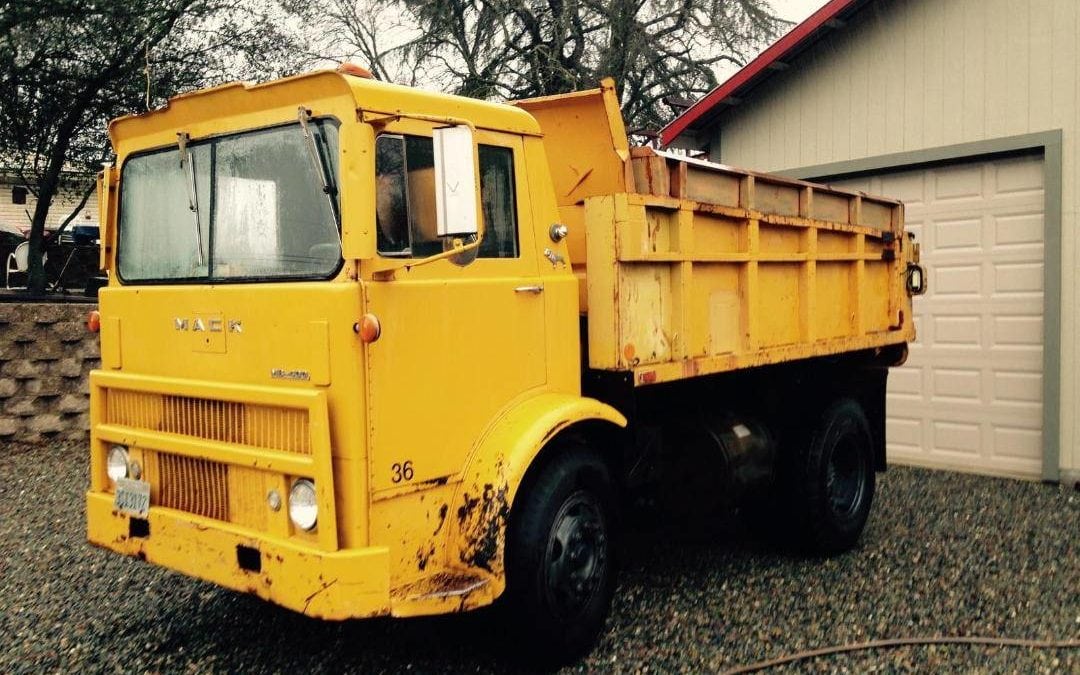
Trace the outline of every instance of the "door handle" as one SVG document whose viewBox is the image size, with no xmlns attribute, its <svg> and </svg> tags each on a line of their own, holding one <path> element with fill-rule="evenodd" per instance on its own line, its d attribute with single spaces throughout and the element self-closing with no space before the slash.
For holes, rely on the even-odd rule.
<svg viewBox="0 0 1080 675">
<path fill-rule="evenodd" d="M 519 286 L 514 289 L 515 293 L 526 293 L 537 294 L 542 293 L 544 289 L 543 285 L 527 285 L 525 286 Z"/>
</svg>

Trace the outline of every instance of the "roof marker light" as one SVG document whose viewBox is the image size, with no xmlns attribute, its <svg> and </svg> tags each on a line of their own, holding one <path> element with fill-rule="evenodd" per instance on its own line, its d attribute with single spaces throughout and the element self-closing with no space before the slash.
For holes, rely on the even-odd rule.
<svg viewBox="0 0 1080 675">
<path fill-rule="evenodd" d="M 343 74 L 351 75 L 367 79 L 374 79 L 370 70 L 356 64 L 345 62 L 338 66 L 337 71 Z"/>
</svg>

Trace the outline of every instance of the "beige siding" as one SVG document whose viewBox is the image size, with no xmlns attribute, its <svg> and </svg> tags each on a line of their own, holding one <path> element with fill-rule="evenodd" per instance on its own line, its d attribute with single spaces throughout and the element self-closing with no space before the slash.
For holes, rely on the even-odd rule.
<svg viewBox="0 0 1080 675">
<path fill-rule="evenodd" d="M 29 226 L 30 220 L 28 214 L 32 215 L 36 206 L 36 199 L 29 193 L 25 204 L 12 204 L 12 189 L 17 183 L 0 180 L 0 223 L 14 225 L 21 228 Z M 46 223 L 47 229 L 56 229 L 78 204 L 82 196 L 81 191 L 64 189 L 55 197 Z M 80 224 L 91 225 L 98 225 L 97 201 L 96 195 L 91 195 L 82 211 L 78 214 L 69 227 Z"/>
<path fill-rule="evenodd" d="M 871 3 L 846 25 L 752 93 L 724 122 L 718 160 L 762 170 L 781 170 L 1058 129 L 1063 134 L 1061 450 L 1062 468 L 1074 473 L 1080 470 L 1080 400 L 1077 389 L 1080 341 L 1075 318 L 1080 314 L 1080 276 L 1075 271 L 1080 264 L 1076 233 L 1078 188 L 1076 137 L 1080 122 L 1077 94 L 1080 83 L 1080 53 L 1076 44 L 1080 29 L 1080 3 L 1075 0 L 894 0 Z"/>
</svg>

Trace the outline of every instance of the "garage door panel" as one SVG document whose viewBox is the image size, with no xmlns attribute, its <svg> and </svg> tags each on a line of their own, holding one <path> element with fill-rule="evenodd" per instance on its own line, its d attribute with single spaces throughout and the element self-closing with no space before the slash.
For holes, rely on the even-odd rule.
<svg viewBox="0 0 1080 675">
<path fill-rule="evenodd" d="M 1020 193 L 1030 195 L 1041 195 L 1043 190 L 1043 169 L 1041 160 L 1029 157 L 1023 157 L 996 161 L 989 164 L 993 180 L 992 186 L 996 194 L 1003 195 Z"/>
<path fill-rule="evenodd" d="M 1002 421 L 1012 425 L 1033 428 L 1041 427 L 1041 406 L 1033 406 L 1029 403 L 1018 403 L 988 399 L 985 401 L 972 398 L 964 400 L 932 399 L 925 395 L 918 401 L 911 401 L 895 397 L 890 393 L 886 400 L 890 415 L 917 418 L 933 418 L 937 412 L 947 411 L 949 420 L 976 423 L 986 422 L 992 424 L 1000 421 L 994 416 L 1000 416 Z"/>
<path fill-rule="evenodd" d="M 969 219 L 947 220 L 940 220 L 934 223 L 936 241 L 935 246 L 935 253 L 945 250 L 963 250 L 977 252 L 981 252 L 983 244 L 983 227 L 980 219 L 976 218 Z"/>
<path fill-rule="evenodd" d="M 898 446 L 910 451 L 921 451 L 924 443 L 923 436 L 924 421 L 920 418 L 894 416 L 887 419 L 886 426 L 886 435 L 891 446 Z"/>
<path fill-rule="evenodd" d="M 934 343 L 961 346 L 981 347 L 982 341 L 983 320 L 981 316 L 961 315 L 939 315 L 932 318 L 934 329 Z"/>
<path fill-rule="evenodd" d="M 929 207 L 942 202 L 954 203 L 961 200 L 973 202 L 982 200 L 983 196 L 984 182 L 982 178 L 983 167 L 979 165 L 956 165 L 943 168 L 930 172 L 931 178 L 930 183 L 933 187 L 933 192 Z"/>
<path fill-rule="evenodd" d="M 889 375 L 889 387 L 888 391 L 890 396 L 920 397 L 922 392 L 923 386 L 922 382 L 923 374 L 923 367 L 915 365 L 913 366 L 894 369 Z"/>
<path fill-rule="evenodd" d="M 917 354 L 913 351 L 908 361 L 910 365 L 922 367 L 931 372 L 939 368 L 982 368 L 990 372 L 996 372 L 1001 370 L 1042 373 L 1042 368 L 1032 364 L 1032 361 L 1041 361 L 1041 348 L 1033 350 L 999 348 L 992 350 L 983 350 L 945 349 L 939 345 Z M 988 365 L 988 361 L 992 361 L 994 365 Z"/>
<path fill-rule="evenodd" d="M 862 188 L 904 199 L 908 224 L 922 244 L 922 260 L 929 270 L 929 293 L 914 300 L 917 342 L 912 345 L 908 362 L 890 374 L 887 401 L 888 450 L 891 461 L 988 473 L 1040 475 L 1042 459 L 1044 239 L 1042 164 L 1041 157 L 1017 157 L 863 178 Z"/>
<path fill-rule="evenodd" d="M 1039 347 L 1040 356 L 1043 342 L 1043 324 L 1041 316 L 993 316 L 992 335 L 994 344 L 998 346 Z"/>
<path fill-rule="evenodd" d="M 998 425 L 993 430 L 993 451 L 995 456 L 1017 459 L 1036 460 L 1041 459 L 1042 449 L 1042 435 L 1040 429 L 1006 427 Z"/>
<path fill-rule="evenodd" d="M 963 201 L 930 204 L 923 208 L 908 209 L 905 203 L 905 217 L 930 228 L 931 224 L 979 219 L 995 219 L 1029 215 L 1033 213 L 1032 199 L 1025 197 L 1013 196 L 992 207 L 980 207 L 977 202 Z M 991 228 L 985 234 L 992 240 L 994 232 Z M 1035 204 L 1034 209 L 1041 209 L 1040 205 Z M 1042 201 L 1041 193 L 1036 201 Z M 1036 211 L 1040 216 L 1042 211 Z"/>
<path fill-rule="evenodd" d="M 982 393 L 983 379 L 981 370 L 969 368 L 942 368 L 933 369 L 931 379 L 931 395 L 940 400 L 965 401 L 978 402 L 982 400 Z"/>
<path fill-rule="evenodd" d="M 994 295 L 1009 294 L 1036 294 L 1040 300 L 1043 290 L 1043 263 L 1039 262 L 998 262 L 993 265 L 993 285 L 991 290 Z"/>
<path fill-rule="evenodd" d="M 986 276 L 986 281 L 993 281 L 997 268 L 1004 268 L 1007 273 L 1013 267 L 1022 268 L 1026 266 L 1037 269 L 1041 277 L 1043 266 L 1042 260 L 1043 252 L 1041 247 L 1026 250 L 1015 247 L 1000 247 L 989 250 L 967 251 L 955 251 L 944 254 L 922 256 L 922 263 L 938 272 L 948 271 L 952 274 L 954 269 L 971 268 Z M 930 299 L 941 293 L 942 289 L 930 286 L 929 295 Z M 989 286 L 984 290 L 989 294 L 993 292 L 993 286 Z M 1026 270 L 1029 275 L 1032 270 Z M 1037 290 L 1041 292 L 1041 285 Z"/>
<path fill-rule="evenodd" d="M 976 296 L 981 293 L 983 286 L 983 269 L 980 264 L 964 263 L 957 263 L 951 264 L 938 262 L 934 265 L 932 260 L 927 260 L 930 282 L 936 296 Z"/>
<path fill-rule="evenodd" d="M 1041 372 L 1000 370 L 993 371 L 993 392 L 995 400 L 1006 402 L 1037 405 L 1041 407 L 1042 399 L 1043 377 Z"/>
<path fill-rule="evenodd" d="M 919 208 L 926 200 L 925 192 L 926 188 L 925 174 L 918 172 L 907 172 L 880 177 L 875 177 L 873 181 L 868 183 L 869 191 L 876 193 L 894 195 L 903 202 L 909 208 Z"/>
<path fill-rule="evenodd" d="M 975 456 L 979 455 L 983 444 L 981 426 L 977 423 L 962 422 L 954 420 L 934 420 L 931 425 L 932 435 L 932 450 L 943 451 L 952 455 L 961 454 Z"/>
<path fill-rule="evenodd" d="M 1043 243 L 1044 222 L 1042 212 L 1036 212 L 1001 216 L 995 218 L 993 234 L 993 244 L 997 246 L 1022 245 L 1035 245 L 1041 250 Z"/>
</svg>

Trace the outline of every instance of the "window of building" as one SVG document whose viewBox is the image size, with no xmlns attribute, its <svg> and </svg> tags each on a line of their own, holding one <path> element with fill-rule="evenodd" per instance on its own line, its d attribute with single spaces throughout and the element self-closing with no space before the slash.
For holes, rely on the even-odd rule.
<svg viewBox="0 0 1080 675">
<path fill-rule="evenodd" d="M 28 190 L 26 186 L 12 186 L 11 195 L 12 204 L 23 205 L 27 204 Z"/>
</svg>

